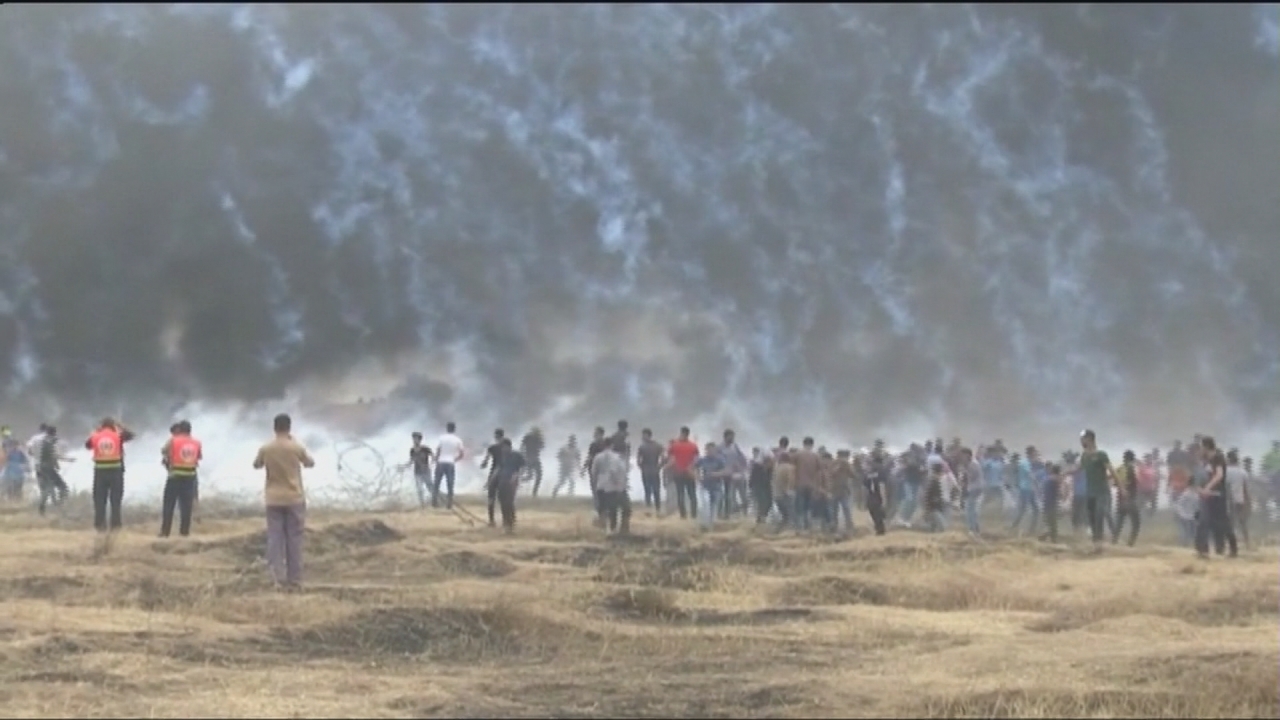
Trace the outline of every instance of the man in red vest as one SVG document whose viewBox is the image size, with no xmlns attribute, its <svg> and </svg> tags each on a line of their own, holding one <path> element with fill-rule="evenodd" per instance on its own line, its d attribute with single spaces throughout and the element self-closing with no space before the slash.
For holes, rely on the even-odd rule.
<svg viewBox="0 0 1280 720">
<path fill-rule="evenodd" d="M 95 529 L 100 532 L 119 529 L 122 525 L 121 509 L 124 481 L 124 443 L 134 440 L 135 434 L 109 417 L 103 420 L 99 427 L 85 443 L 85 448 L 91 452 L 94 469 L 92 492 L 95 516 Z M 110 519 L 108 524 L 107 511 L 110 504 Z"/>
<path fill-rule="evenodd" d="M 202 443 L 191 435 L 192 429 L 189 421 L 183 420 L 173 426 L 171 438 L 164 444 L 162 451 L 162 462 L 168 471 L 163 497 L 162 522 L 159 536 L 166 539 L 170 535 L 175 507 L 179 513 L 179 534 L 183 537 L 189 536 L 196 495 L 197 471 L 199 463 L 202 459 Z"/>
</svg>

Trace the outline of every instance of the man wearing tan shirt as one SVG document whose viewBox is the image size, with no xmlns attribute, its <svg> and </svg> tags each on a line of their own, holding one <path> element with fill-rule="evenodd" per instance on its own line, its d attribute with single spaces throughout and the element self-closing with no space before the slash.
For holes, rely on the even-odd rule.
<svg viewBox="0 0 1280 720">
<path fill-rule="evenodd" d="M 302 482 L 302 468 L 314 468 L 314 461 L 305 448 L 291 437 L 291 417 L 287 414 L 279 414 L 274 419 L 275 438 L 261 447 L 253 463 L 254 469 L 265 469 L 265 498 L 267 521 L 267 560 L 273 579 L 276 583 L 290 589 L 297 589 L 301 586 L 302 564 L 302 546 L 305 518 L 305 495 Z"/>
<path fill-rule="evenodd" d="M 797 529 L 803 531 L 810 530 L 813 515 L 817 511 L 821 482 L 822 460 L 814 448 L 814 439 L 806 436 L 802 442 L 802 449 L 794 455 L 796 507 L 795 512 Z"/>
</svg>

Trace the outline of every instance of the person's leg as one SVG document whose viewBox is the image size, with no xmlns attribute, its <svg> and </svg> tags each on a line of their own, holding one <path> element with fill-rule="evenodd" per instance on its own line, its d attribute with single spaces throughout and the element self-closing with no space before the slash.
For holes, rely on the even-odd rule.
<svg viewBox="0 0 1280 720">
<path fill-rule="evenodd" d="M 486 482 L 487 504 L 488 522 L 491 527 L 495 526 L 495 515 L 498 493 L 500 484 L 495 473 L 491 472 Z"/>
<path fill-rule="evenodd" d="M 116 530 L 122 528 L 122 505 L 124 486 L 124 470 L 120 468 L 113 470 L 111 483 L 109 489 L 108 497 L 110 505 L 110 515 L 109 522 L 111 530 Z"/>
<path fill-rule="evenodd" d="M 284 506 L 269 506 L 266 509 L 267 538 L 266 558 L 270 575 L 273 581 L 278 585 L 286 582 L 288 575 L 288 567 L 286 559 L 286 516 L 288 512 L 288 508 Z"/>
<path fill-rule="evenodd" d="M 1131 509 L 1131 527 L 1129 535 L 1128 544 L 1132 548 L 1135 544 L 1141 529 L 1141 510 L 1136 506 Z"/>
<path fill-rule="evenodd" d="M 629 497 L 629 492 L 623 491 L 619 500 L 620 518 L 620 525 L 619 532 L 625 535 L 630 533 L 630 525 L 632 513 L 632 504 Z"/>
<path fill-rule="evenodd" d="M 516 496 L 517 484 L 513 481 L 500 484 L 498 491 L 498 499 L 501 511 L 502 523 L 505 531 L 509 533 L 514 531 L 516 520 Z"/>
<path fill-rule="evenodd" d="M 110 479 L 108 471 L 95 468 L 93 472 L 93 484 L 92 491 L 94 511 L 94 526 L 96 531 L 103 532 L 107 531 L 107 505 L 110 486 Z M 50 477 L 50 484 L 52 487 L 52 481 Z M 50 486 L 50 492 L 54 489 Z"/>
<path fill-rule="evenodd" d="M 1209 548 L 1211 532 L 1211 514 L 1207 500 L 1202 499 L 1201 506 L 1196 515 L 1196 523 L 1194 544 L 1197 554 L 1204 558 L 1209 558 Z"/>
<path fill-rule="evenodd" d="M 193 519 L 197 481 L 194 477 L 180 481 L 176 488 L 176 497 L 179 515 L 179 534 L 183 537 L 189 536 Z"/>
<path fill-rule="evenodd" d="M 177 479 L 171 476 L 166 479 L 163 491 L 162 498 L 162 521 L 159 533 L 161 538 L 170 537 L 174 512 L 178 501 L 178 491 L 176 485 Z"/>
<path fill-rule="evenodd" d="M 427 502 L 433 483 L 429 475 L 425 472 L 414 472 L 413 476 L 414 486 L 419 502 L 420 509 L 425 509 Z"/>
<path fill-rule="evenodd" d="M 1251 515 L 1251 506 L 1247 503 L 1236 503 L 1233 518 L 1233 523 L 1246 548 L 1252 547 L 1249 531 L 1249 522 Z"/>
<path fill-rule="evenodd" d="M 911 525 L 911 520 L 915 513 L 920 488 L 918 485 L 910 483 L 903 483 L 902 501 L 900 504 L 901 511 L 898 518 L 899 524 L 906 525 Z"/>
<path fill-rule="evenodd" d="M 1022 519 L 1028 507 L 1028 493 L 1020 490 L 1017 494 L 1016 505 L 1010 525 L 1010 530 L 1014 535 L 1018 534 Z"/>
<path fill-rule="evenodd" d="M 1047 531 L 1046 538 L 1051 542 L 1058 543 L 1058 507 L 1056 497 L 1046 498 L 1044 513 L 1044 517 Z"/>
<path fill-rule="evenodd" d="M 298 586 L 302 583 L 303 569 L 303 542 L 305 534 L 305 520 L 306 508 L 305 504 L 300 503 L 286 507 L 285 517 L 285 558 L 287 566 L 286 574 L 287 582 L 292 586 Z"/>
<path fill-rule="evenodd" d="M 1091 496 L 1086 498 L 1086 513 L 1088 517 L 1092 542 L 1096 544 L 1102 543 L 1104 526 L 1102 500 L 1097 497 Z"/>
<path fill-rule="evenodd" d="M 531 462 L 531 473 L 533 477 L 532 496 L 537 497 L 543 478 L 543 471 L 541 457 L 534 457 Z"/>
<path fill-rule="evenodd" d="M 447 464 L 438 462 L 434 470 L 433 481 L 431 489 L 431 504 L 434 509 L 438 506 L 440 495 L 441 484 L 444 479 Z"/>
<path fill-rule="evenodd" d="M 983 492 L 980 488 L 975 490 L 970 490 L 967 494 L 965 505 L 965 511 L 966 523 L 968 531 L 975 536 L 980 534 L 980 519 L 979 512 L 983 504 Z"/>
</svg>

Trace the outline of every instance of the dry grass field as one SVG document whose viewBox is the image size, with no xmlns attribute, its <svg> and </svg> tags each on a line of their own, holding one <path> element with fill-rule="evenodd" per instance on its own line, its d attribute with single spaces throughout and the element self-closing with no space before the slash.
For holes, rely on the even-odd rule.
<svg viewBox="0 0 1280 720">
<path fill-rule="evenodd" d="M 307 542 L 307 588 L 300 594 L 278 594 L 265 578 L 263 523 L 256 510 L 237 513 L 207 500 L 193 539 L 156 540 L 156 517 L 139 507 L 107 549 L 97 545 L 80 500 L 50 520 L 11 507 L 0 519 L 0 712 L 9 717 L 792 717 L 1275 717 L 1280 709 L 1280 587 L 1275 547 L 1203 563 L 1177 547 L 1106 548 L 1101 554 L 1016 540 L 968 541 L 956 533 L 931 538 L 908 531 L 838 542 L 787 535 L 768 538 L 734 525 L 702 535 L 678 520 L 638 517 L 633 538 L 613 541 L 591 527 L 585 501 L 527 506 L 515 537 L 464 524 L 445 512 L 312 513 Z"/>
</svg>

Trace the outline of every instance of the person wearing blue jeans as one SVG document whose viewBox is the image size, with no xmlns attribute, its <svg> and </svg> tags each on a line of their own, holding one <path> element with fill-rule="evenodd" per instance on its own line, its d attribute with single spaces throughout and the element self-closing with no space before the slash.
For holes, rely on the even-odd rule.
<svg viewBox="0 0 1280 720">
<path fill-rule="evenodd" d="M 432 488 L 432 507 L 438 507 L 442 480 L 446 483 L 446 489 L 447 493 L 444 501 L 446 509 L 452 509 L 456 478 L 456 470 L 454 462 L 441 462 L 437 461 Z"/>
<path fill-rule="evenodd" d="M 713 527 L 717 512 L 723 499 L 724 481 L 728 474 L 727 464 L 714 443 L 707 443 L 704 449 L 704 454 L 695 461 L 694 467 L 703 496 L 704 501 L 699 504 L 699 526 L 707 531 Z"/>
<path fill-rule="evenodd" d="M 1011 524 L 1011 531 L 1018 535 L 1020 529 L 1021 522 L 1028 508 L 1031 512 L 1028 534 L 1034 536 L 1038 525 L 1040 511 L 1036 488 L 1035 474 L 1031 463 L 1034 458 L 1034 448 L 1027 448 L 1028 457 L 1020 457 L 1015 453 L 1012 458 L 1015 476 L 1015 487 L 1017 494 L 1017 503 L 1014 517 Z"/>
<path fill-rule="evenodd" d="M 903 468 L 902 493 L 902 499 L 899 506 L 900 512 L 895 524 L 901 527 L 909 527 L 919 501 L 921 492 L 926 480 L 926 472 L 921 451 L 918 445 L 913 444 L 906 455 Z"/>
</svg>

